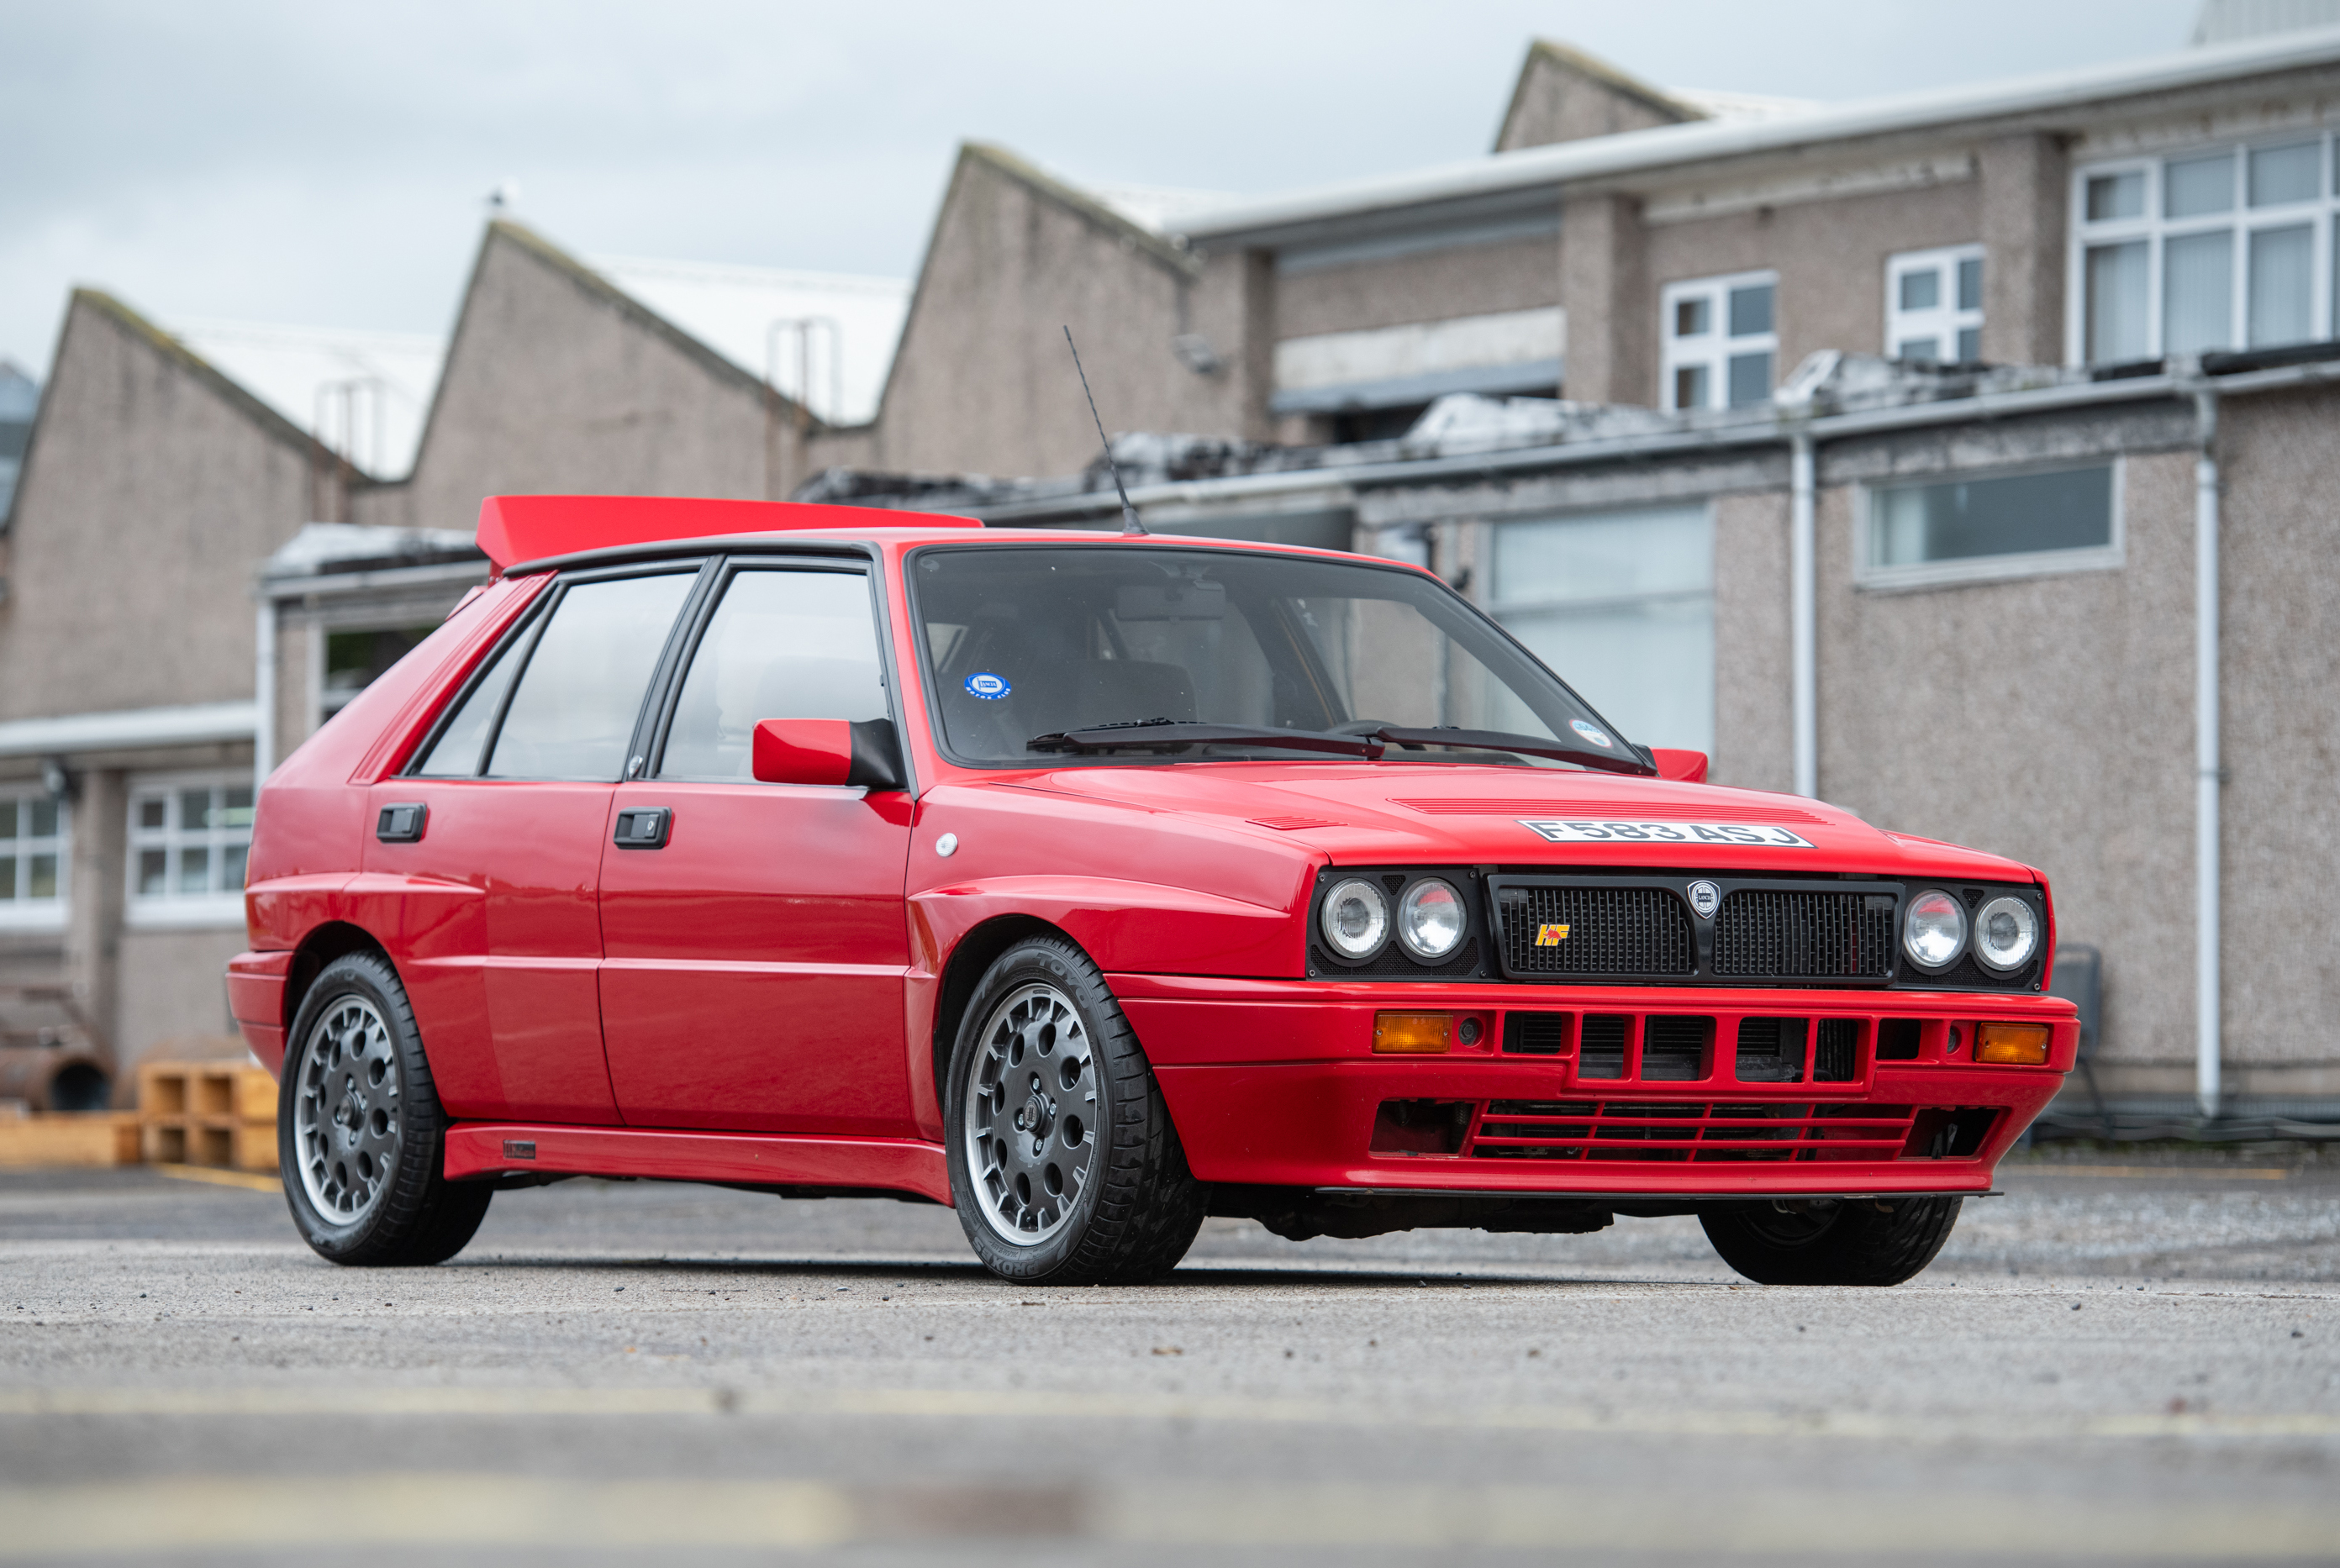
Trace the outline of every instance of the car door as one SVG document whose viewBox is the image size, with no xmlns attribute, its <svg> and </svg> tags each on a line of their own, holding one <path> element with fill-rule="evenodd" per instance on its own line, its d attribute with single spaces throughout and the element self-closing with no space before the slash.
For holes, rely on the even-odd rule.
<svg viewBox="0 0 2340 1568">
<path fill-rule="evenodd" d="M 481 670 L 406 773 L 373 786 L 366 870 L 400 879 L 386 939 L 397 959 L 430 1050 L 438 1088 L 451 1114 L 589 1124 L 618 1122 L 602 1047 L 596 970 L 602 955 L 596 889 L 616 784 L 632 754 L 647 690 L 699 572 L 695 562 L 662 568 L 578 576 L 560 582 Z"/>
<path fill-rule="evenodd" d="M 603 849 L 600 877 L 602 1023 L 617 1102 L 630 1125 L 847 1135 L 911 1135 L 903 1005 L 909 957 L 903 895 L 913 801 L 906 792 L 757 783 L 750 773 L 750 739 L 757 722 L 775 718 L 868 719 L 891 716 L 872 571 L 863 560 L 808 559 L 735 561 L 703 604 L 644 778 L 617 787 L 618 828 Z"/>
</svg>

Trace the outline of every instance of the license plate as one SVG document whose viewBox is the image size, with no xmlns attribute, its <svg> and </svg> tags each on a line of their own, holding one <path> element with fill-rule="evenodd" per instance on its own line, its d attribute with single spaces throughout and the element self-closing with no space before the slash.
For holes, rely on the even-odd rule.
<svg viewBox="0 0 2340 1568">
<path fill-rule="evenodd" d="M 1787 848 L 1813 848 L 1811 841 L 1779 826 L 1715 822 L 1670 822 L 1542 819 L 1514 819 L 1546 841 L 1557 843 L 1677 843 Z"/>
</svg>

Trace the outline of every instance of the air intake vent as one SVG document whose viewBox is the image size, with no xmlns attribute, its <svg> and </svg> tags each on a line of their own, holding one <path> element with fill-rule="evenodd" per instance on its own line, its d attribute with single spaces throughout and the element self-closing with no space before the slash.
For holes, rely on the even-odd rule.
<svg viewBox="0 0 2340 1568">
<path fill-rule="evenodd" d="M 1817 1046 L 1813 1058 L 1813 1079 L 1815 1082 L 1851 1081 L 1859 1078 L 1858 1048 L 1861 1025 L 1859 1021 L 1849 1019 L 1826 1019 L 1819 1021 Z"/>
<path fill-rule="evenodd" d="M 1808 1021 L 1800 1018 L 1749 1018 L 1740 1020 L 1736 1045 L 1735 1076 L 1740 1082 L 1792 1083 L 1802 1081 Z"/>
<path fill-rule="evenodd" d="M 1628 1015 L 1588 1014 L 1583 1018 L 1578 1076 L 1581 1079 L 1622 1079 L 1624 1074 L 1627 1037 L 1631 1020 Z"/>
<path fill-rule="evenodd" d="M 1705 1079 L 1707 1052 L 1716 1027 L 1713 1018 L 1653 1015 L 1646 1017 L 1641 1075 L 1643 1081 L 1691 1081 Z"/>
<path fill-rule="evenodd" d="M 1569 1048 L 1570 1015 L 1563 1013 L 1512 1012 L 1506 1016 L 1502 1050 L 1509 1054 L 1564 1055 Z"/>
<path fill-rule="evenodd" d="M 1714 923 L 1714 971 L 1717 976 L 1771 980 L 1885 980 L 1891 970 L 1896 899 L 1889 893 L 1854 892 L 1740 890 L 1725 896 Z"/>
</svg>

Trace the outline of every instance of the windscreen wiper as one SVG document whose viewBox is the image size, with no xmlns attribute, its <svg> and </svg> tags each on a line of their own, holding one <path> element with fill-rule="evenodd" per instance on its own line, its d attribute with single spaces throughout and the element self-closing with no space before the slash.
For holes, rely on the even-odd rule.
<svg viewBox="0 0 2340 1568">
<path fill-rule="evenodd" d="M 1147 749 L 1215 743 L 1259 743 L 1284 748 L 1344 754 L 1368 759 L 1380 757 L 1384 746 L 1376 737 L 1157 718 L 1087 726 L 1036 736 L 1026 743 L 1028 750 L 1038 752 Z"/>
<path fill-rule="evenodd" d="M 1647 776 L 1656 775 L 1658 769 L 1621 739 L 1619 751 L 1607 751 L 1589 744 L 1505 733 L 1441 726 L 1420 728 L 1384 725 L 1372 732 L 1370 738 L 1396 745 L 1433 745 L 1506 752 L 1577 763 L 1595 770 Z"/>
</svg>

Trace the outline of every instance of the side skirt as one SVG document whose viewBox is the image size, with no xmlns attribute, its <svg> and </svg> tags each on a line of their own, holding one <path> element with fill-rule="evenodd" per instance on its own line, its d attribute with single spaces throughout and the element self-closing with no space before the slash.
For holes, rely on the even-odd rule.
<svg viewBox="0 0 2340 1568">
<path fill-rule="evenodd" d="M 943 1146 L 921 1141 L 615 1129 L 484 1122 L 455 1124 L 445 1135 L 444 1172 L 449 1179 L 564 1174 L 640 1178 L 767 1188 L 798 1187 L 907 1192 L 948 1206 L 952 1203 Z"/>
</svg>

